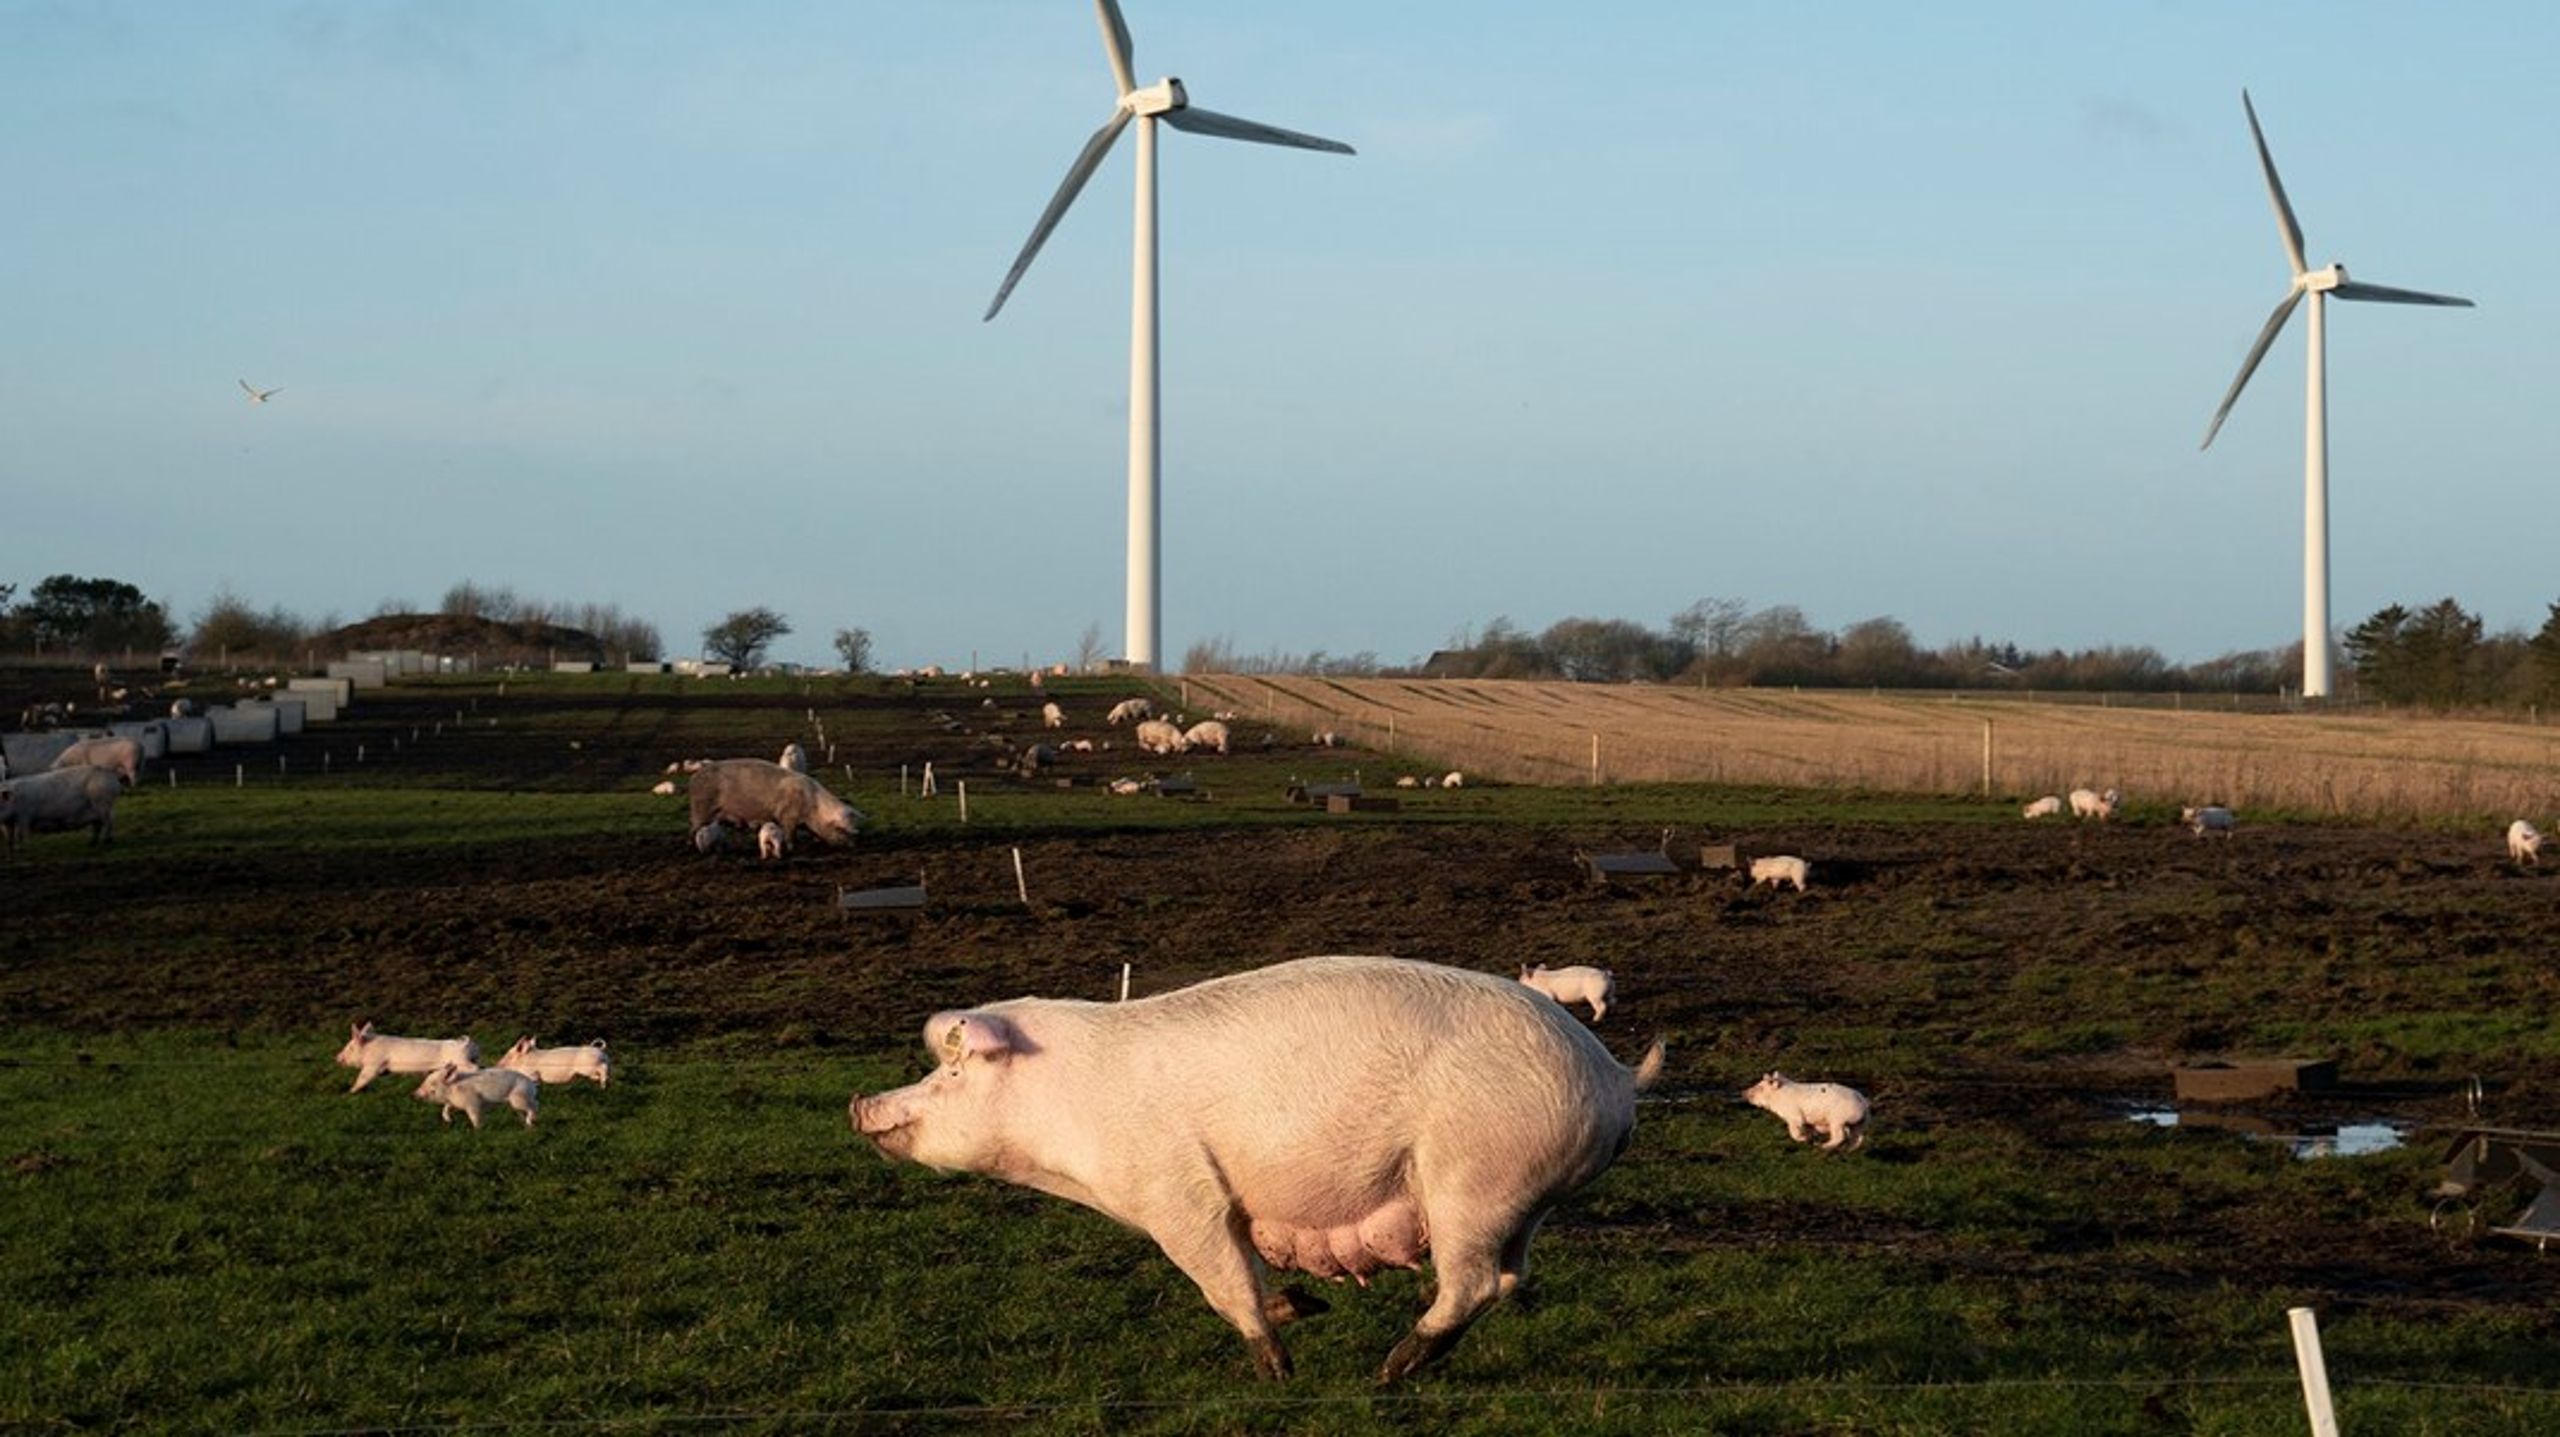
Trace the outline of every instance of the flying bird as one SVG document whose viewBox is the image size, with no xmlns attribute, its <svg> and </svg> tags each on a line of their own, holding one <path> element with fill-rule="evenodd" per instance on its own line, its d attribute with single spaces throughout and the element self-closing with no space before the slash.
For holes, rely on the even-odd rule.
<svg viewBox="0 0 2560 1437">
<path fill-rule="evenodd" d="M 253 386 L 243 378 L 237 381 L 247 396 L 248 402 L 255 404 L 263 404 L 274 394 L 281 392 L 281 387 L 261 390 Z"/>
</svg>

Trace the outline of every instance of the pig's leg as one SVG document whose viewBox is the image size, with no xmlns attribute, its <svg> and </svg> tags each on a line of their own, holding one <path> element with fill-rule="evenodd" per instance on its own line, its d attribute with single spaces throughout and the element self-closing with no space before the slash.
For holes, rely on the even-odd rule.
<svg viewBox="0 0 2560 1437">
<path fill-rule="evenodd" d="M 376 1079 L 385 1069 L 367 1060 L 359 1066 L 358 1075 L 348 1091 L 352 1093 L 360 1090 Z"/>
<path fill-rule="evenodd" d="M 1153 1233 L 1161 1248 L 1197 1286 L 1211 1307 L 1240 1332 L 1253 1356 L 1259 1377 L 1282 1380 L 1291 1374 L 1290 1358 L 1274 1332 L 1254 1258 L 1244 1234 L 1227 1221 L 1173 1225 Z"/>
<path fill-rule="evenodd" d="M 1824 1143 L 1822 1150 L 1826 1152 L 1837 1151 L 1853 1131 L 1845 1124 L 1835 1123 L 1830 1126 L 1828 1141 Z"/>
<path fill-rule="evenodd" d="M 1505 1243 L 1500 1257 L 1497 1300 L 1510 1300 L 1525 1286 L 1527 1279 L 1527 1255 L 1529 1244 L 1546 1214 L 1540 1213 L 1530 1219 Z"/>
<path fill-rule="evenodd" d="M 1265 1292 L 1261 1302 L 1264 1315 L 1275 1329 L 1300 1319 L 1329 1311 L 1331 1304 L 1314 1295 L 1297 1289 L 1283 1289 L 1275 1287 Z"/>
<path fill-rule="evenodd" d="M 1789 1117 L 1787 1121 L 1791 1140 L 1799 1143 L 1809 1141 L 1813 1131 L 1799 1119 Z"/>
<path fill-rule="evenodd" d="M 1431 1223 L 1434 1274 L 1437 1285 L 1435 1299 L 1414 1328 L 1391 1352 L 1377 1379 L 1380 1386 L 1391 1384 L 1446 1353 L 1460 1339 L 1467 1327 L 1507 1290 L 1502 1261 L 1508 1241 L 1502 1233 L 1452 1232 L 1435 1217 Z"/>
</svg>

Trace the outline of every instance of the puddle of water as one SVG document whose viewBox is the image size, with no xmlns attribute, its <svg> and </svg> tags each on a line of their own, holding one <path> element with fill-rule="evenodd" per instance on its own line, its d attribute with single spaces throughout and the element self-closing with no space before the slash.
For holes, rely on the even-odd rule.
<svg viewBox="0 0 2560 1437">
<path fill-rule="evenodd" d="M 2127 1116 L 2133 1121 L 2156 1127 L 2194 1127 L 2235 1131 L 2256 1140 L 2285 1143 L 2296 1158 L 2355 1157 L 2392 1150 L 2404 1144 L 2407 1132 L 2401 1125 L 2380 1121 L 2336 1124 L 2296 1123 L 2281 1126 L 2271 1120 L 2238 1114 L 2187 1112 L 2165 1108 L 2136 1109 Z"/>
</svg>

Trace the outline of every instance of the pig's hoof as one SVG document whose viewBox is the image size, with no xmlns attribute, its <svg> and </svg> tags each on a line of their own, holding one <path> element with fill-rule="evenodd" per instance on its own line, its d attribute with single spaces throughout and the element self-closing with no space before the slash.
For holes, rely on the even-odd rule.
<svg viewBox="0 0 2560 1437">
<path fill-rule="evenodd" d="M 1331 1303 L 1296 1287 L 1272 1291 L 1264 1297 L 1263 1304 L 1264 1317 L 1277 1326 L 1330 1311 Z"/>
<path fill-rule="evenodd" d="M 1292 1366 L 1286 1350 L 1275 1338 L 1262 1337 L 1247 1339 L 1255 1361 L 1257 1376 L 1264 1380 L 1285 1380 L 1291 1376 Z"/>
<path fill-rule="evenodd" d="M 1391 1352 L 1378 1377 L 1377 1384 L 1382 1387 L 1393 1384 L 1430 1362 L 1444 1351 L 1454 1339 L 1454 1335 L 1433 1336 L 1416 1329 L 1399 1342 Z"/>
</svg>

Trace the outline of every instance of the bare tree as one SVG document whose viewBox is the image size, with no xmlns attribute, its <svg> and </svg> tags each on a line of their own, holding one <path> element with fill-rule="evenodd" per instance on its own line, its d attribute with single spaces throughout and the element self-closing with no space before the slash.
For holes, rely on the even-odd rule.
<svg viewBox="0 0 2560 1437">
<path fill-rule="evenodd" d="M 836 629 L 833 642 L 834 647 L 848 673 L 862 673 L 868 671 L 871 660 L 872 640 L 867 630 L 857 627 Z"/>
<path fill-rule="evenodd" d="M 759 607 L 731 612 L 720 622 L 705 629 L 702 636 L 706 655 L 744 670 L 759 666 L 771 641 L 793 631 L 786 619 L 768 607 Z"/>
<path fill-rule="evenodd" d="M 1105 653 L 1102 630 L 1098 621 L 1089 623 L 1078 639 L 1076 667 L 1079 672 L 1089 672 L 1097 668 Z"/>
</svg>

